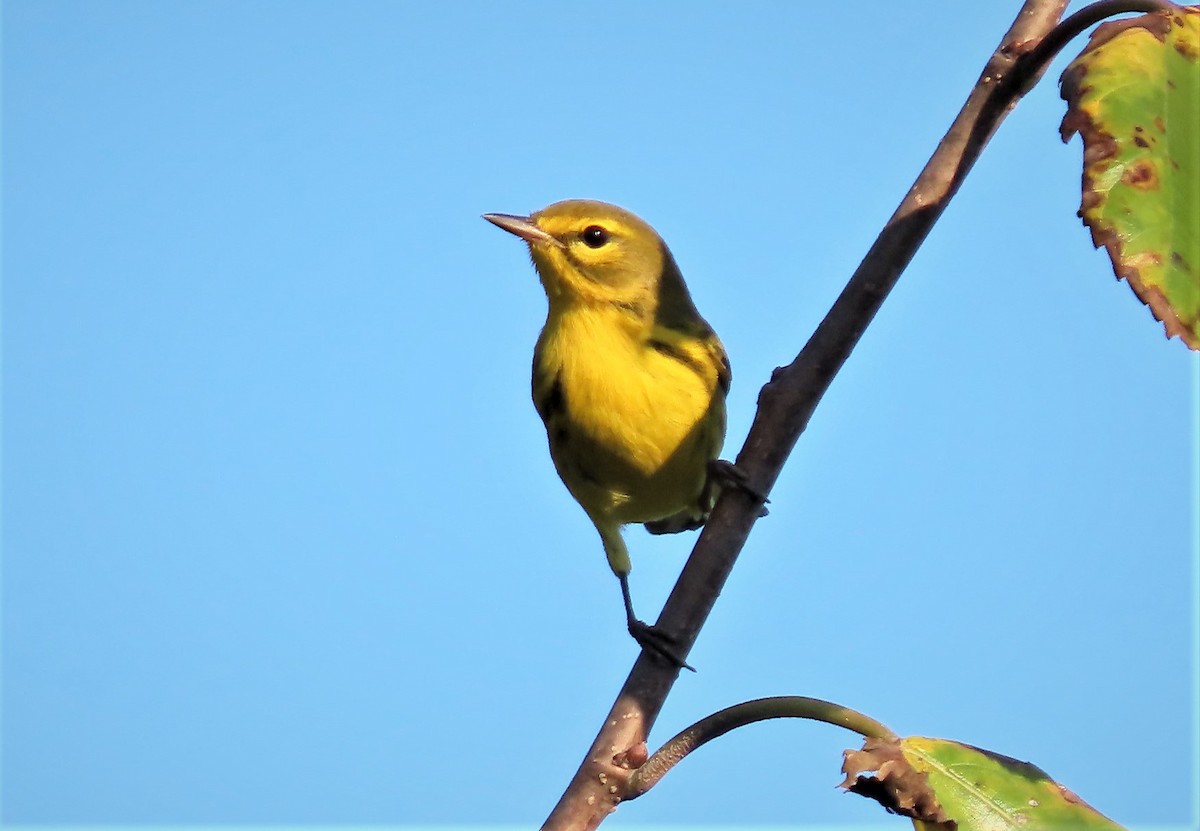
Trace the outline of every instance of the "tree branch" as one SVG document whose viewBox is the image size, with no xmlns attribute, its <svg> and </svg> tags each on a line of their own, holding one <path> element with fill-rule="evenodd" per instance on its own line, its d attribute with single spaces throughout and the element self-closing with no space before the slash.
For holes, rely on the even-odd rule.
<svg viewBox="0 0 1200 831">
<path fill-rule="evenodd" d="M 760 492 L 769 490 L 827 388 L 1006 114 L 1043 73 L 1055 50 L 1036 47 L 1056 27 L 1068 0 L 1026 0 L 1014 23 L 987 64 L 954 123 L 821 324 L 792 364 L 777 370 L 759 395 L 759 410 L 736 463 Z M 637 660 L 592 746 L 562 797 L 543 826 L 544 831 L 593 830 L 622 801 L 633 768 L 646 759 L 645 741 L 680 670 L 643 653 Z M 656 626 L 678 638 L 679 653 L 686 658 L 758 516 L 758 505 L 742 492 L 732 488 L 723 493 L 665 605 Z"/>
</svg>

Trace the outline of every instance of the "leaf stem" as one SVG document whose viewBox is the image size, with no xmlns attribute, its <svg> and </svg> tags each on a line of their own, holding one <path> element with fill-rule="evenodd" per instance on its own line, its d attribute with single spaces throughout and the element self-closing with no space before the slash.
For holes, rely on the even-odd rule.
<svg viewBox="0 0 1200 831">
<path fill-rule="evenodd" d="M 801 696 L 779 696 L 759 699 L 738 704 L 714 713 L 677 734 L 633 772 L 626 784 L 623 797 L 626 801 L 642 795 L 660 781 L 663 776 L 687 755 L 708 742 L 740 727 L 760 721 L 778 718 L 800 718 L 819 721 L 849 729 L 865 737 L 893 740 L 899 737 L 883 724 L 855 710 L 820 699 Z"/>
<path fill-rule="evenodd" d="M 1007 80 L 1011 84 L 1016 84 L 1016 94 L 1023 95 L 1031 88 L 1049 63 L 1068 43 L 1091 26 L 1116 15 L 1130 13 L 1168 13 L 1181 7 L 1169 0 L 1099 0 L 1072 14 L 1058 24 L 1025 55 Z"/>
</svg>

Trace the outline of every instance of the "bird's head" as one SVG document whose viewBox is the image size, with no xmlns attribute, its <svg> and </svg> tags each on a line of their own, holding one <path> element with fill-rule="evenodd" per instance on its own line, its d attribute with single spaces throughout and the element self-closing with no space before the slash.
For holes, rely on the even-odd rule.
<svg viewBox="0 0 1200 831">
<path fill-rule="evenodd" d="M 635 307 L 643 314 L 653 314 L 665 266 L 674 267 L 669 251 L 651 226 L 632 213 L 614 205 L 590 200 L 567 200 L 555 203 L 529 216 L 485 214 L 485 219 L 523 239 L 528 245 L 532 259 L 552 305 L 603 303 Z"/>
</svg>

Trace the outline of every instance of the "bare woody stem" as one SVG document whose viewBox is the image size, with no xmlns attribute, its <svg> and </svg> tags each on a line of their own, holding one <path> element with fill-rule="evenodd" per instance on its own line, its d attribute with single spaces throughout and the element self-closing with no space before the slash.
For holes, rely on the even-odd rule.
<svg viewBox="0 0 1200 831">
<path fill-rule="evenodd" d="M 641 795 L 654 786 L 675 765 L 694 750 L 734 729 L 759 721 L 778 718 L 800 718 L 819 721 L 847 728 L 865 737 L 892 740 L 899 738 L 891 730 L 879 722 L 859 712 L 824 700 L 800 696 L 781 696 L 744 702 L 714 713 L 682 731 L 670 740 L 632 773 L 626 785 L 624 796 L 626 801 Z"/>
<path fill-rule="evenodd" d="M 1170 12 L 1180 7 L 1169 0 L 1099 0 L 1076 12 L 1064 20 L 1051 31 L 1031 50 L 1021 63 L 1044 68 L 1058 54 L 1065 45 L 1093 25 L 1117 14 Z M 1016 83 L 1027 82 L 1016 89 L 1017 95 L 1024 95 L 1040 76 L 1041 72 L 1013 79 Z"/>
<path fill-rule="evenodd" d="M 995 130 L 1022 95 L 1035 84 L 1067 37 L 1067 31 L 1043 47 L 1061 17 L 1068 0 L 1025 0 L 1018 16 L 991 57 L 953 124 L 820 325 L 791 365 L 778 369 L 760 393 L 758 411 L 736 463 L 758 490 L 768 492 L 822 397 L 902 272 L 949 203 Z M 643 745 L 678 674 L 678 669 L 640 654 L 583 762 L 543 826 L 544 831 L 585 831 L 596 828 L 620 801 L 632 772 L 614 761 L 614 756 Z M 726 491 L 716 505 L 656 624 L 661 630 L 676 636 L 679 655 L 686 658 L 758 516 L 758 504 L 737 489 Z M 1159 1 L 1098 2 L 1105 16 L 1125 12 L 1163 9 Z M 1075 34 L 1100 18 L 1084 17 L 1086 10 L 1071 17 Z"/>
</svg>

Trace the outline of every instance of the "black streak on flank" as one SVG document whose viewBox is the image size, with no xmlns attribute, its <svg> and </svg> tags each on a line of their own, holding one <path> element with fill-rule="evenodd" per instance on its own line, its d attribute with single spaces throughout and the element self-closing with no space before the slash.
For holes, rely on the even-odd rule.
<svg viewBox="0 0 1200 831">
<path fill-rule="evenodd" d="M 649 340 L 649 346 L 664 355 L 686 366 L 690 369 L 697 375 L 703 378 L 706 376 L 705 367 L 686 353 L 665 342 L 657 340 Z"/>
<path fill-rule="evenodd" d="M 731 384 L 731 369 L 727 355 L 721 349 L 720 358 L 721 364 L 718 373 L 718 383 L 723 392 L 727 395 L 729 393 Z"/>
<path fill-rule="evenodd" d="M 566 413 L 567 407 L 561 380 L 561 375 L 556 375 L 547 393 L 539 399 L 535 400 L 535 406 L 544 423 L 548 424 L 551 418 L 555 418 Z"/>
</svg>

